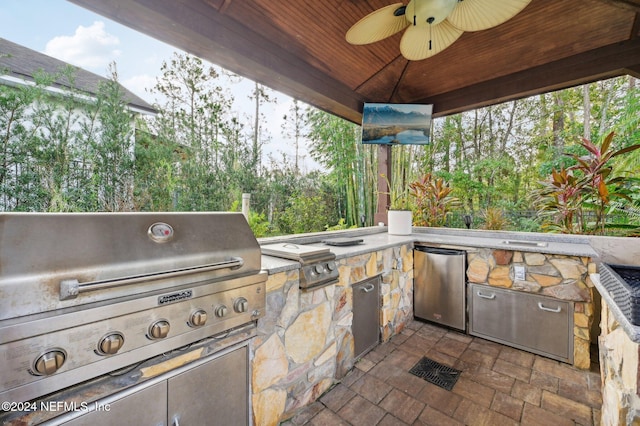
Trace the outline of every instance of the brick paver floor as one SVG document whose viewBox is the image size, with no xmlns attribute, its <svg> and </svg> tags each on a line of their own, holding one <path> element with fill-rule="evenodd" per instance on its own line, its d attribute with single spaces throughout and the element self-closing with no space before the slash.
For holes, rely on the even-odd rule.
<svg viewBox="0 0 640 426">
<path fill-rule="evenodd" d="M 361 425 L 365 426 L 402 425 L 483 425 L 490 426 L 513 425 L 599 425 L 601 401 L 600 376 L 597 363 L 588 372 L 554 360 L 419 321 L 412 321 L 401 334 L 380 345 L 357 362 L 354 369 L 318 400 L 284 423 L 283 426 L 314 425 Z M 424 356 L 462 371 L 454 389 L 447 391 L 407 372 Z"/>
</svg>

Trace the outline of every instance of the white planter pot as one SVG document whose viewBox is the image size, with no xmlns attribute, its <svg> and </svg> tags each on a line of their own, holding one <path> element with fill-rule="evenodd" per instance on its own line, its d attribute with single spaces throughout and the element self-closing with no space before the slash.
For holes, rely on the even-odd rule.
<svg viewBox="0 0 640 426">
<path fill-rule="evenodd" d="M 412 232 L 412 212 L 409 210 L 388 210 L 388 233 L 394 235 L 410 235 Z"/>
</svg>

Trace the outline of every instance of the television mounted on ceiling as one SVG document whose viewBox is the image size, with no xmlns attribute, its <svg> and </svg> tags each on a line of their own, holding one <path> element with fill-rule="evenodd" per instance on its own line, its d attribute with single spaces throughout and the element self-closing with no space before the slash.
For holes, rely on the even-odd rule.
<svg viewBox="0 0 640 426">
<path fill-rule="evenodd" d="M 426 145 L 430 143 L 430 134 L 433 104 L 402 104 L 380 103 L 364 103 L 362 126 L 362 144 L 408 145 Z"/>
</svg>

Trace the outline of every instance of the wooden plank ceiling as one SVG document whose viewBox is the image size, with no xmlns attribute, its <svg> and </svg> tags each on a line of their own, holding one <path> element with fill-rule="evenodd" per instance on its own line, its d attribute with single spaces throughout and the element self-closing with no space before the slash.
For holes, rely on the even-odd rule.
<svg viewBox="0 0 640 426">
<path fill-rule="evenodd" d="M 625 74 L 640 76 L 640 0 L 534 0 L 516 17 L 494 28 L 477 32 L 465 32 L 452 46 L 431 58 L 420 61 L 408 61 L 399 54 L 400 33 L 380 42 L 365 46 L 352 46 L 345 41 L 345 32 L 364 15 L 397 0 L 307 0 L 293 1 L 271 0 L 69 0 L 74 3 L 310 104 L 359 124 L 363 102 L 433 103 L 435 116 L 442 116 L 500 102 Z"/>
</svg>

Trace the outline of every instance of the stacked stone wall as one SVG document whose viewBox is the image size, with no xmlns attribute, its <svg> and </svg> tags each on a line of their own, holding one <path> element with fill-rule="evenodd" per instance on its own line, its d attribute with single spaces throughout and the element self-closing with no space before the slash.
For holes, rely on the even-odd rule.
<svg viewBox="0 0 640 426">
<path fill-rule="evenodd" d="M 638 381 L 640 380 L 639 359 L 640 346 L 629 338 L 627 334 L 616 320 L 606 304 L 602 304 L 601 335 L 599 339 L 599 357 L 602 382 L 602 393 L 603 403 L 601 413 L 601 424 L 605 426 L 628 425 L 640 425 L 640 401 Z"/>
<path fill-rule="evenodd" d="M 313 402 L 351 369 L 355 363 L 352 327 L 353 317 L 353 298 L 352 285 L 373 277 L 380 277 L 379 324 L 381 341 L 386 341 L 403 329 L 413 316 L 413 254 L 410 244 L 395 247 L 338 260 L 340 274 L 339 283 L 315 289 L 303 290 L 299 289 L 299 270 L 276 273 L 267 277 L 267 305 L 265 316 L 258 321 L 258 336 L 251 342 L 252 386 L 252 402 L 254 425 L 274 425 L 292 416 L 301 408 Z"/>
</svg>

